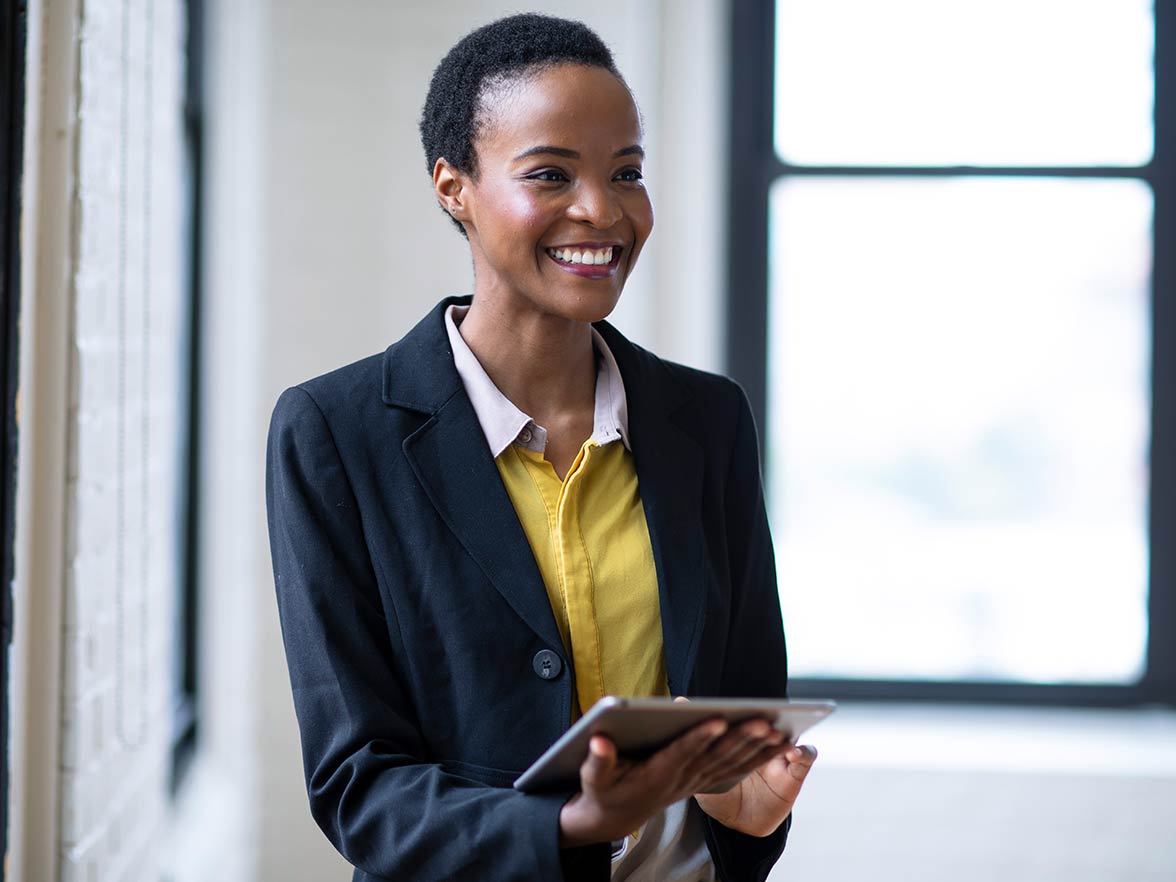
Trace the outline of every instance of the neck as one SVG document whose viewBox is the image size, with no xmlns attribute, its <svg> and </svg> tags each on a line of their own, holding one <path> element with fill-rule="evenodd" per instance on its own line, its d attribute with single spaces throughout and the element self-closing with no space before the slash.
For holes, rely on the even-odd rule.
<svg viewBox="0 0 1176 882">
<path fill-rule="evenodd" d="M 489 298 L 476 296 L 460 327 L 460 333 L 490 378 L 508 399 L 543 426 L 560 422 L 574 412 L 592 411 L 595 397 L 596 366 L 590 324 L 532 310 L 512 309 Z"/>
</svg>

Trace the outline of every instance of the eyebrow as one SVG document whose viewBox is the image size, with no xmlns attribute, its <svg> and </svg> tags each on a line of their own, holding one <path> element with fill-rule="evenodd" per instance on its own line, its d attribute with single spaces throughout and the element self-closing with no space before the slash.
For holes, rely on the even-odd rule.
<svg viewBox="0 0 1176 882">
<path fill-rule="evenodd" d="M 517 161 L 539 154 L 549 154 L 571 159 L 581 159 L 580 152 L 571 149 L 548 145 L 539 145 L 525 151 L 514 158 Z M 614 158 L 630 155 L 636 155 L 645 158 L 645 151 L 640 145 L 634 144 L 616 151 L 613 155 Z"/>
</svg>

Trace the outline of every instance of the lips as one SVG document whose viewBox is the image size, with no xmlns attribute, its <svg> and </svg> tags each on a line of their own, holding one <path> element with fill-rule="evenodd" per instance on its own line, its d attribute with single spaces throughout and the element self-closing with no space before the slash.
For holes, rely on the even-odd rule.
<svg viewBox="0 0 1176 882">
<path fill-rule="evenodd" d="M 546 248 L 545 252 L 549 259 L 561 269 L 584 278 L 601 279 L 615 275 L 618 267 L 623 247 L 614 243 L 578 243 L 573 245 Z"/>
</svg>

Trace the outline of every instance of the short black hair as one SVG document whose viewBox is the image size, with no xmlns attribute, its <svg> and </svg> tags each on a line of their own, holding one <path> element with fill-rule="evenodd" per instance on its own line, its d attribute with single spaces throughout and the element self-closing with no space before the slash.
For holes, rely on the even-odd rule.
<svg viewBox="0 0 1176 882">
<path fill-rule="evenodd" d="M 488 89 L 560 63 L 570 63 L 603 68 L 624 82 L 609 49 L 599 36 L 582 22 L 532 13 L 524 13 L 501 18 L 472 31 L 454 45 L 434 70 L 420 120 L 420 132 L 430 177 L 438 159 L 443 157 L 456 169 L 476 177 L 477 171 L 475 140 L 479 132 L 481 103 Z M 459 222 L 451 218 L 464 235 L 465 231 Z"/>
</svg>

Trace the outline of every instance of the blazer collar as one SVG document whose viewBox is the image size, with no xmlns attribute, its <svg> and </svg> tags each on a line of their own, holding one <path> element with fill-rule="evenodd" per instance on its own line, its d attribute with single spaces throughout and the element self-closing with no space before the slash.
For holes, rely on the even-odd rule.
<svg viewBox="0 0 1176 882">
<path fill-rule="evenodd" d="M 445 298 L 439 303 L 401 339 L 388 347 L 384 352 L 382 378 L 382 399 L 387 405 L 403 407 L 427 414 L 436 413 L 452 396 L 463 388 L 455 367 L 444 323 L 444 311 L 451 303 L 468 304 L 473 298 L 469 295 Z"/>
<path fill-rule="evenodd" d="M 417 477 L 442 518 L 519 616 L 551 647 L 563 647 L 541 575 L 454 364 L 443 315 L 449 304 L 469 304 L 471 296 L 447 297 L 399 341 L 384 351 L 381 397 L 386 404 L 427 414 L 431 417 L 405 440 L 402 447 Z M 706 539 L 702 526 L 703 453 L 696 440 L 671 418 L 691 396 L 669 365 L 628 340 L 605 321 L 595 324 L 615 358 L 628 396 L 630 443 L 655 559 L 669 685 L 673 694 L 687 694 L 703 624 L 707 580 Z"/>
<path fill-rule="evenodd" d="M 453 355 L 444 321 L 445 310 L 451 305 L 469 306 L 473 295 L 457 295 L 444 298 L 402 338 L 384 351 L 382 378 L 382 399 L 387 404 L 430 414 L 437 412 L 456 392 L 464 390 L 453 360 Z M 594 323 L 594 328 L 602 335 L 620 370 L 629 399 L 643 390 L 631 388 L 638 384 L 653 383 L 659 387 L 659 394 L 642 402 L 642 407 L 664 415 L 670 413 L 690 398 L 688 392 L 671 374 L 665 363 L 623 336 L 606 321 Z"/>
</svg>

